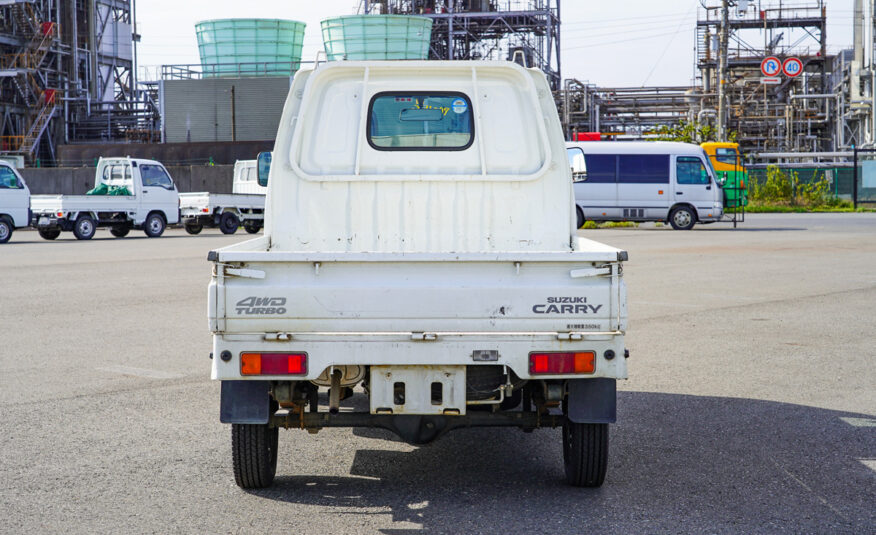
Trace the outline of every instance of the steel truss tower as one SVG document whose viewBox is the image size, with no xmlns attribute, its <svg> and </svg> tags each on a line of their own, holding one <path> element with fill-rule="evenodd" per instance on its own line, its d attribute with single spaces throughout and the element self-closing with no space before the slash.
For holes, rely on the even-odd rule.
<svg viewBox="0 0 876 535">
<path fill-rule="evenodd" d="M 832 150 L 832 102 L 824 96 L 831 92 L 829 76 L 832 68 L 832 58 L 826 54 L 826 11 L 823 0 L 790 3 L 778 1 L 705 0 L 698 16 L 696 37 L 698 81 L 703 93 L 702 109 L 712 113 L 724 111 L 723 124 L 739 133 L 739 141 L 748 151 L 807 151 Z M 766 84 L 762 82 L 761 62 L 771 55 L 782 61 L 790 57 L 801 59 L 803 66 L 802 73 L 795 77 L 777 74 L 778 83 Z M 725 64 L 722 85 L 719 74 L 721 59 Z M 723 92 L 724 103 L 717 101 Z M 722 30 L 727 39 L 721 39 Z"/>
<path fill-rule="evenodd" d="M 131 0 L 0 0 L 0 138 L 0 153 L 21 156 L 30 161 L 52 162 L 58 144 L 78 142 L 104 142 L 152 140 L 157 134 L 158 113 L 149 96 L 136 88 L 135 67 L 136 60 L 135 43 L 140 37 L 134 33 L 134 15 Z"/>
<path fill-rule="evenodd" d="M 546 75 L 553 90 L 558 90 L 561 84 L 560 35 L 560 0 L 455 0 L 384 0 L 372 1 L 364 0 L 364 13 L 408 14 L 426 16 L 433 20 L 430 48 L 430 59 L 474 60 L 479 59 L 511 60 L 542 70 Z"/>
</svg>

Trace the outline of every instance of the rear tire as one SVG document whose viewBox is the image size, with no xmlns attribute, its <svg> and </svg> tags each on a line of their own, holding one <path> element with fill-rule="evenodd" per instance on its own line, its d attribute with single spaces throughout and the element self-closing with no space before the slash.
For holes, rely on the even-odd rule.
<svg viewBox="0 0 876 535">
<path fill-rule="evenodd" d="M 4 218 L 0 218 L 0 244 L 7 243 L 11 238 L 14 229 L 12 225 L 8 220 Z"/>
<path fill-rule="evenodd" d="M 203 225 L 199 223 L 192 224 L 186 224 L 184 227 L 187 233 L 191 235 L 196 235 L 200 233 L 203 229 Z"/>
<path fill-rule="evenodd" d="M 237 230 L 240 225 L 239 219 L 234 213 L 230 212 L 225 212 L 220 216 L 219 227 L 222 233 L 227 235 L 234 234 Z"/>
<path fill-rule="evenodd" d="M 678 230 L 690 230 L 696 224 L 696 216 L 691 208 L 684 206 L 680 206 L 675 208 L 670 212 L 669 221 L 673 229 Z"/>
<path fill-rule="evenodd" d="M 262 488 L 269 487 L 272 483 L 276 472 L 279 429 L 275 427 L 271 428 L 266 424 L 232 424 L 232 455 L 234 476 L 238 486 L 245 489 Z"/>
<path fill-rule="evenodd" d="M 563 426 L 563 451 L 566 480 L 568 484 L 579 487 L 598 487 L 602 485 L 606 475 L 608 455 L 608 424 L 576 423 L 567 419 Z"/>
<path fill-rule="evenodd" d="M 74 223 L 73 232 L 76 238 L 80 240 L 90 240 L 96 232 L 96 225 L 94 219 L 88 215 L 80 215 Z"/>
<path fill-rule="evenodd" d="M 580 229 L 584 226 L 585 220 L 584 214 L 581 208 L 577 206 L 576 205 L 577 227 L 579 229 Z"/>
<path fill-rule="evenodd" d="M 163 215 L 156 213 L 152 213 L 147 216 L 144 226 L 144 232 L 149 238 L 160 237 L 163 233 L 166 227 L 166 225 Z"/>
<path fill-rule="evenodd" d="M 258 233 L 261 229 L 262 225 L 260 221 L 254 221 L 250 220 L 243 223 L 243 226 L 246 232 L 250 234 L 254 234 Z"/>
<path fill-rule="evenodd" d="M 125 237 L 130 231 L 130 227 L 126 225 L 117 225 L 110 228 L 110 233 L 114 236 L 120 238 Z"/>
<path fill-rule="evenodd" d="M 43 239 L 48 240 L 54 240 L 59 237 L 61 233 L 60 229 L 55 228 L 53 229 L 38 229 L 38 233 Z"/>
</svg>

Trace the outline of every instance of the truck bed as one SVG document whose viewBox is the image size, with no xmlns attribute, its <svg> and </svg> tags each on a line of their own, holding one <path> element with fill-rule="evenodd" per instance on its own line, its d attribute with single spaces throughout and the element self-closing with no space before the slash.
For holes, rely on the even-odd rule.
<svg viewBox="0 0 876 535">
<path fill-rule="evenodd" d="M 268 237 L 262 237 L 209 253 L 218 269 L 209 290 L 210 328 L 228 341 L 238 340 L 245 351 L 278 349 L 276 342 L 266 342 L 264 336 L 249 333 L 285 333 L 297 342 L 294 347 L 314 352 L 311 361 L 318 364 L 317 376 L 332 360 L 319 352 L 339 349 L 331 344 L 346 343 L 349 350 L 371 360 L 359 364 L 389 364 L 406 360 L 405 351 L 430 351 L 424 341 L 441 340 L 442 351 L 435 351 L 436 364 L 453 362 L 447 343 L 460 345 L 456 355 L 461 362 L 471 361 L 472 344 L 503 345 L 510 354 L 539 338 L 547 348 L 562 347 L 564 339 L 600 341 L 613 347 L 626 327 L 625 291 L 618 269 L 627 253 L 589 240 L 579 240 L 577 251 L 501 253 L 328 253 L 267 251 Z M 375 352 L 377 342 L 384 348 Z M 525 351 L 514 358 L 525 358 Z"/>
<path fill-rule="evenodd" d="M 206 207 L 211 214 L 216 208 L 233 207 L 244 210 L 264 209 L 265 201 L 265 195 L 261 194 L 247 194 L 243 193 L 231 194 L 221 194 L 206 192 L 194 192 L 190 193 L 179 193 L 180 207 L 185 213 L 185 209 L 201 210 Z"/>
<path fill-rule="evenodd" d="M 31 208 L 34 213 L 59 212 L 118 212 L 138 209 L 136 195 L 124 196 L 80 195 L 32 195 L 31 200 Z"/>
</svg>

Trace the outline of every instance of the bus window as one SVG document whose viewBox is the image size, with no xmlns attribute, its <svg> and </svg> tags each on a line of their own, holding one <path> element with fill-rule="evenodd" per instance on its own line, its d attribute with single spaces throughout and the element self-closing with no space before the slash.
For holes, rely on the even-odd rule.
<svg viewBox="0 0 876 535">
<path fill-rule="evenodd" d="M 737 165 L 737 161 L 738 155 L 737 151 L 733 148 L 716 148 L 715 159 L 719 162 L 733 165 Z"/>
</svg>

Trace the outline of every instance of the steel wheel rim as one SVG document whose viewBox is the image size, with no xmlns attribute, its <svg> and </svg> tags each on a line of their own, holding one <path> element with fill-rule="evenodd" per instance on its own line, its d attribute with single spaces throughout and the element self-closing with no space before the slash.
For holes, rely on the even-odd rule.
<svg viewBox="0 0 876 535">
<path fill-rule="evenodd" d="M 8 238 L 10 232 L 9 228 L 8 223 L 2 222 L 0 222 L 0 241 L 2 241 Z"/>
<path fill-rule="evenodd" d="M 90 221 L 86 220 L 83 220 L 83 221 L 79 223 L 79 227 L 80 233 L 86 235 L 90 234 L 93 230 L 93 227 Z"/>
<path fill-rule="evenodd" d="M 680 226 L 686 226 L 690 223 L 691 219 L 691 215 L 685 210 L 680 210 L 675 213 L 673 218 L 676 224 Z"/>
<path fill-rule="evenodd" d="M 157 219 L 159 218 L 152 218 L 152 219 L 149 224 L 150 230 L 155 233 L 159 232 L 161 228 L 161 222 Z"/>
</svg>

